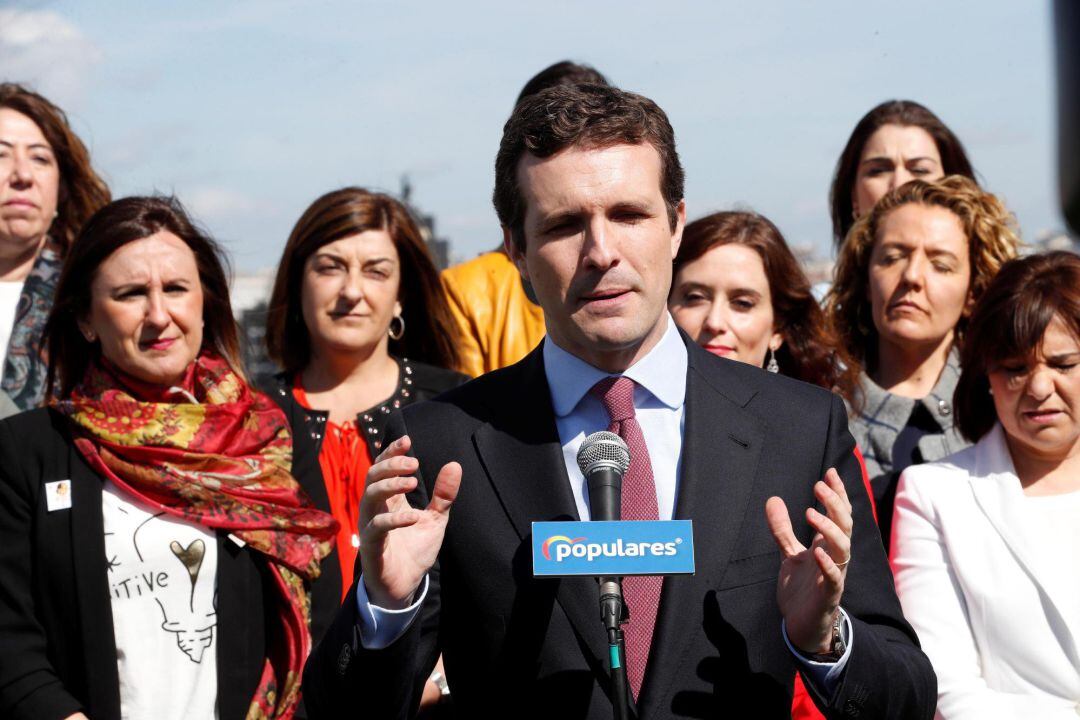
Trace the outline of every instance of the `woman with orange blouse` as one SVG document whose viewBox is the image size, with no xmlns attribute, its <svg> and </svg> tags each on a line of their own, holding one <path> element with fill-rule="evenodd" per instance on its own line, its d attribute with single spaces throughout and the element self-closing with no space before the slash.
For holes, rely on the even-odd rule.
<svg viewBox="0 0 1080 720">
<path fill-rule="evenodd" d="M 322 574 L 312 589 L 312 638 L 318 643 L 353 581 L 358 544 L 358 510 L 368 468 L 381 449 L 384 426 L 394 409 L 432 397 L 467 380 L 465 375 L 446 369 L 457 365 L 457 332 L 439 277 L 415 222 L 401 203 L 387 195 L 346 187 L 321 196 L 301 216 L 288 239 L 275 280 L 267 320 L 268 354 L 284 368 L 269 392 L 289 417 L 294 443 L 293 474 L 308 488 L 314 503 L 340 521 L 334 552 L 323 561 Z M 432 687 L 431 700 L 437 700 L 440 692 Z"/>
<path fill-rule="evenodd" d="M 381 450 L 381 434 L 387 418 L 397 408 L 435 395 L 466 380 L 464 375 L 445 369 L 456 364 L 456 332 L 437 273 L 417 227 L 403 205 L 390 196 L 349 187 L 321 196 L 305 211 L 290 235 L 276 275 L 267 321 L 268 352 L 284 369 L 271 393 L 290 416 L 294 433 L 294 474 L 321 472 L 325 498 L 314 498 L 317 504 L 325 504 L 341 524 L 336 546 L 340 568 L 337 574 L 335 609 L 353 579 L 359 501 L 368 467 Z"/>
</svg>

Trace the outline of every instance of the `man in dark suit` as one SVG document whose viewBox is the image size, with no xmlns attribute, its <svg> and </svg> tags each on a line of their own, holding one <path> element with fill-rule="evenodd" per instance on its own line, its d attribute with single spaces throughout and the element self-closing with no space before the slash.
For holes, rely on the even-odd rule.
<svg viewBox="0 0 1080 720">
<path fill-rule="evenodd" d="M 410 407 L 391 423 L 387 439 L 393 441 L 372 466 L 360 513 L 362 576 L 307 666 L 304 693 L 312 717 L 406 717 L 415 711 L 421 686 L 441 650 L 460 717 L 612 717 L 596 583 L 588 579 L 535 579 L 531 575 L 530 522 L 589 517 L 587 489 L 572 460 L 584 434 L 606 427 L 620 433 L 632 448 L 632 461 L 623 486 L 623 518 L 693 519 L 697 570 L 695 576 L 628 580 L 627 670 L 636 717 L 788 717 L 794 674 L 801 671 L 817 704 L 831 717 L 932 718 L 936 695 L 934 672 L 901 614 L 839 399 L 817 388 L 708 355 L 676 330 L 665 306 L 684 221 L 683 175 L 664 111 L 645 98 L 605 86 L 550 88 L 517 106 L 506 126 L 497 161 L 495 200 L 509 253 L 544 308 L 549 337 L 519 364 L 491 373 L 428 403 Z M 809 508 L 792 523 L 786 506 Z"/>
</svg>

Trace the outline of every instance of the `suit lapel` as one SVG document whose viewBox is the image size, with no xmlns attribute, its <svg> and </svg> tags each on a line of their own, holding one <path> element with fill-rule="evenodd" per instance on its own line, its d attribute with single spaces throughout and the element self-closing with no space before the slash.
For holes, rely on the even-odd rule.
<svg viewBox="0 0 1080 720">
<path fill-rule="evenodd" d="M 1080 627 L 1075 627 L 1074 614 L 1067 610 L 1077 599 L 1068 595 L 1063 585 L 1059 582 L 1055 567 L 1043 561 L 1043 555 L 1034 547 L 1026 531 L 1035 520 L 1026 510 L 1025 498 L 1000 425 L 995 425 L 992 431 L 977 447 L 977 470 L 969 480 L 976 502 L 995 530 L 1002 538 L 1025 571 L 1054 605 L 1063 626 L 1070 631 L 1073 660 L 1080 654 L 1077 642 L 1080 637 Z"/>
<path fill-rule="evenodd" d="M 745 408 L 756 393 L 756 389 L 735 383 L 724 371 L 724 364 L 709 356 L 693 342 L 687 342 L 689 359 L 680 477 L 674 518 L 693 520 L 696 570 L 695 576 L 673 576 L 665 579 L 655 634 L 643 690 L 647 715 L 664 714 L 654 705 L 661 702 L 681 672 L 694 672 L 680 668 L 691 636 L 702 633 L 698 612 L 691 611 L 719 581 L 734 549 L 748 513 L 763 514 L 765 509 L 747 507 L 766 430 L 764 422 Z"/>
<path fill-rule="evenodd" d="M 507 396 L 494 397 L 491 406 L 493 421 L 478 428 L 474 436 L 478 455 L 499 500 L 523 543 L 531 544 L 531 525 L 533 521 L 580 520 L 567 476 L 543 365 L 541 345 L 519 365 L 506 372 Z M 606 643 L 599 615 L 597 583 L 592 579 L 578 577 L 541 581 L 558 583 L 557 600 L 577 633 L 592 652 L 594 667 L 606 654 Z M 507 397 L 511 392 L 518 397 L 518 402 L 508 404 Z"/>
<path fill-rule="evenodd" d="M 542 355 L 539 348 L 530 354 L 522 364 L 508 371 L 505 377 L 507 394 L 514 393 L 520 399 L 511 405 L 505 397 L 495 397 L 490 405 L 493 420 L 480 427 L 474 435 L 480 458 L 498 495 L 518 534 L 525 539 L 531 532 L 531 522 L 543 520 L 580 520 L 567 477 L 546 378 L 544 374 Z"/>
</svg>

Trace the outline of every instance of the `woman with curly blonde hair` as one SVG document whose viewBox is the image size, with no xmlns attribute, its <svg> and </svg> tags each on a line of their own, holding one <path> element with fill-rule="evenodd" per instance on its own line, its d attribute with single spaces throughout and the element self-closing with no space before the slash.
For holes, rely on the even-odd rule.
<svg viewBox="0 0 1080 720">
<path fill-rule="evenodd" d="M 968 445 L 954 427 L 952 397 L 959 374 L 958 351 L 973 307 L 1003 263 L 1016 256 L 1019 243 L 1012 216 L 997 197 L 980 189 L 970 178 L 953 175 L 934 183 L 913 180 L 889 193 L 855 223 L 840 250 L 833 287 L 826 298 L 826 314 L 842 348 L 860 370 L 859 387 L 849 401 L 851 431 L 863 453 L 877 504 L 882 538 L 890 538 L 892 508 L 898 474 L 909 465 L 938 460 Z"/>
</svg>

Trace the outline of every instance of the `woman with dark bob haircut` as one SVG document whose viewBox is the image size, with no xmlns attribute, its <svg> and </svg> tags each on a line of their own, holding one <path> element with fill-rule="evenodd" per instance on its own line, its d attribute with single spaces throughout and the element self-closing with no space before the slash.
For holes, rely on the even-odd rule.
<svg viewBox="0 0 1080 720">
<path fill-rule="evenodd" d="M 42 405 L 48 363 L 42 348 L 44 324 L 51 307 L 63 257 L 84 222 L 111 199 L 108 188 L 92 167 L 87 149 L 72 130 L 63 111 L 42 96 L 16 83 L 0 83 L 0 367 L 0 417 Z"/>
<path fill-rule="evenodd" d="M 1080 642 L 1080 264 L 1080 257 L 1064 251 L 1014 260 L 1004 265 L 975 308 L 962 354 L 963 372 L 955 396 L 958 425 L 975 445 L 941 461 L 908 468 L 902 475 L 896 498 L 892 558 L 897 591 L 903 607 L 938 675 L 938 717 L 946 719 L 1001 717 L 1075 718 L 1080 704 L 1080 670 L 1076 655 Z"/>
<path fill-rule="evenodd" d="M 68 253 L 46 328 L 51 405 L 0 421 L 0 619 L 6 646 L 0 657 L 0 716 L 7 718 L 291 718 L 298 705 L 302 667 L 310 648 L 307 582 L 315 578 L 337 527 L 332 517 L 312 507 L 291 473 L 291 441 L 286 417 L 268 397 L 249 389 L 239 364 L 237 327 L 231 311 L 223 259 L 215 243 L 191 223 L 175 199 L 135 196 L 108 204 L 89 219 Z"/>
<path fill-rule="evenodd" d="M 467 377 L 448 369 L 457 365 L 457 331 L 440 280 L 418 227 L 403 204 L 387 195 L 352 187 L 329 192 L 313 202 L 293 227 L 280 261 L 268 312 L 267 344 L 270 356 L 285 368 L 268 391 L 289 416 L 295 444 L 293 472 L 312 492 L 313 501 L 340 522 L 334 551 L 326 561 L 322 577 L 313 588 L 313 634 L 317 643 L 353 582 L 358 545 L 358 510 L 368 468 L 381 451 L 384 428 L 393 410 L 432 397 L 465 381 Z"/>
<path fill-rule="evenodd" d="M 921 104 L 908 100 L 890 100 L 880 104 L 863 116 L 855 127 L 838 160 L 829 194 L 834 246 L 839 248 L 856 220 L 871 209 L 876 202 L 888 192 L 913 179 L 934 181 L 948 175 L 961 175 L 975 181 L 975 173 L 960 140 L 935 114 Z"/>
</svg>

